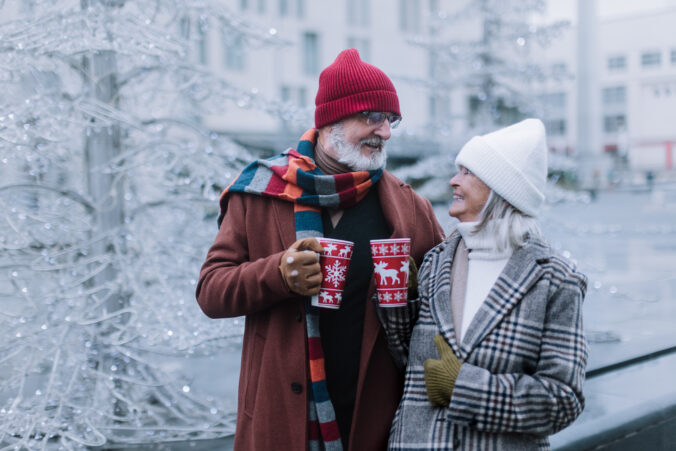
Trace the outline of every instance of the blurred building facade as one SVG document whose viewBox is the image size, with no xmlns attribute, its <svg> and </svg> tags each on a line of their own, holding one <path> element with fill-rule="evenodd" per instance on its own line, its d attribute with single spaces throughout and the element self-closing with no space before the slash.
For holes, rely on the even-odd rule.
<svg viewBox="0 0 676 451">
<path fill-rule="evenodd" d="M 635 173 L 656 172 L 666 173 L 674 169 L 673 161 L 676 150 L 676 34 L 672 31 L 676 18 L 676 8 L 667 8 L 659 11 L 610 19 L 598 23 L 598 41 L 596 70 L 598 85 L 598 116 L 595 121 L 600 135 L 599 154 L 612 161 L 615 167 L 626 168 Z M 576 154 L 576 79 L 571 80 L 557 86 L 547 84 L 541 98 L 542 117 L 546 120 L 550 147 L 555 153 Z M 560 41 L 554 41 L 543 57 L 567 65 L 572 74 L 577 73 L 575 53 L 577 33 L 573 27 Z"/>
<path fill-rule="evenodd" d="M 419 42 L 442 43 L 444 39 L 470 40 L 480 34 L 481 25 L 477 18 L 469 16 L 448 26 L 444 21 L 462 11 L 467 2 L 452 0 L 345 0 L 332 1 L 288 0 L 221 0 L 235 18 L 289 45 L 251 47 L 239 36 L 225 35 L 211 17 L 187 17 L 182 21 L 183 33 L 195 43 L 190 59 L 256 96 L 286 103 L 298 113 L 285 118 L 245 107 L 249 99 L 244 98 L 229 107 L 224 115 L 203 117 L 202 121 L 214 131 L 225 133 L 250 148 L 273 152 L 293 143 L 303 129 L 311 127 L 319 73 L 345 48 L 356 47 L 364 60 L 380 67 L 392 78 L 398 91 L 404 120 L 392 140 L 391 152 L 410 154 L 416 158 L 430 152 L 454 153 L 472 134 L 476 97 L 452 81 L 458 67 L 439 65 L 434 51 Z M 676 19 L 676 8 L 670 7 L 659 11 L 598 22 L 597 92 L 600 108 L 595 122 L 600 134 L 598 155 L 615 165 L 638 172 L 653 171 L 667 173 L 673 170 L 676 157 L 676 33 L 672 30 Z M 545 49 L 533 45 L 529 50 L 529 58 L 552 72 L 568 73 L 571 77 L 556 77 L 529 83 L 527 91 L 533 112 L 529 113 L 505 106 L 505 121 L 512 122 L 527 114 L 535 114 L 546 122 L 550 147 L 554 154 L 573 156 L 577 154 L 576 27 L 572 26 L 548 40 Z M 6 5 L 3 11 L 11 16 L 14 9 L 28 7 L 19 2 Z M 543 17 L 531 14 L 533 23 L 543 23 Z M 447 82 L 443 90 L 438 83 L 445 75 Z"/>
<path fill-rule="evenodd" d="M 311 2 L 307 0 L 231 0 L 227 4 L 237 14 L 254 26 L 265 29 L 291 45 L 274 48 L 250 49 L 241 42 L 218 35 L 217 27 L 207 27 L 195 53 L 195 60 L 226 76 L 234 83 L 251 88 L 253 94 L 293 103 L 307 118 L 307 127 L 312 126 L 312 114 L 319 73 L 343 48 L 356 47 L 364 60 L 378 66 L 392 77 L 399 93 L 404 120 L 397 139 L 409 137 L 420 144 L 407 151 L 425 152 L 424 137 L 430 137 L 430 127 L 443 122 L 450 149 L 464 142 L 470 129 L 472 98 L 462 87 L 446 91 L 441 95 L 423 82 L 434 79 L 433 54 L 426 48 L 410 44 L 417 39 L 434 39 L 440 12 L 449 14 L 462 8 L 457 3 L 445 0 L 347 0 L 332 2 Z M 676 8 L 599 22 L 597 74 L 600 111 L 596 123 L 602 137 L 598 154 L 636 171 L 667 171 L 672 169 L 676 142 L 676 37 L 672 30 L 676 18 Z M 531 49 L 532 59 L 543 65 L 572 74 L 567 80 L 541 80 L 528 87 L 534 96 L 533 109 L 546 121 L 552 152 L 561 154 L 576 155 L 576 30 L 574 25 L 552 40 L 546 49 Z M 296 136 L 298 125 L 251 110 L 232 109 L 226 116 L 204 118 L 212 129 L 237 136 L 252 147 L 268 148 L 284 136 Z M 468 20 L 451 30 L 459 37 L 476 34 L 477 21 Z"/>
</svg>

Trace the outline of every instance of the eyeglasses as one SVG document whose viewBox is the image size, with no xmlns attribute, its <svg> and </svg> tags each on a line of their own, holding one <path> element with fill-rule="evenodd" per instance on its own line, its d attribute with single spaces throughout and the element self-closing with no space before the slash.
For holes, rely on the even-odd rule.
<svg viewBox="0 0 676 451">
<path fill-rule="evenodd" d="M 398 115 L 393 113 L 379 112 L 365 111 L 359 112 L 365 119 L 367 125 L 380 125 L 386 120 L 388 121 L 390 128 L 394 129 L 398 126 L 402 119 L 402 117 Z"/>
</svg>

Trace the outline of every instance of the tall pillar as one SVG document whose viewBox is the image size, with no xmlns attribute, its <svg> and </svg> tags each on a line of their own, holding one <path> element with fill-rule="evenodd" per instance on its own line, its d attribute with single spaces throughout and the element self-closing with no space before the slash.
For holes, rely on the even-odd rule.
<svg viewBox="0 0 676 451">
<path fill-rule="evenodd" d="M 584 189 L 592 189 L 598 184 L 601 167 L 602 152 L 601 135 L 602 120 L 599 107 L 600 101 L 600 92 L 597 72 L 599 68 L 599 54 L 597 0 L 577 0 L 577 16 L 578 20 L 577 35 L 577 148 L 576 154 L 579 166 L 578 174 L 580 187 Z"/>
</svg>

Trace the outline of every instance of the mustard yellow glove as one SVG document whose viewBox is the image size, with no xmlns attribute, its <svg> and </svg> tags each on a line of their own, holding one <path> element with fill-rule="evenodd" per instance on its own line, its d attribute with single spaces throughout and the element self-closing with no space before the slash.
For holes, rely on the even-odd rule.
<svg viewBox="0 0 676 451">
<path fill-rule="evenodd" d="M 440 355 L 440 360 L 428 358 L 424 363 L 424 374 L 428 399 L 432 405 L 439 407 L 444 407 L 449 405 L 455 382 L 462 364 L 455 355 L 451 347 L 447 344 L 442 335 L 438 334 L 434 337 L 434 343 Z"/>
<path fill-rule="evenodd" d="M 298 240 L 282 255 L 279 268 L 283 278 L 287 286 L 291 291 L 304 296 L 312 296 L 318 294 L 320 290 L 322 279 L 322 275 L 319 260 L 319 255 L 323 250 L 321 244 L 313 237 Z"/>
<path fill-rule="evenodd" d="M 409 262 L 408 287 L 408 299 L 411 300 L 418 298 L 418 279 L 417 277 L 418 273 L 418 269 L 414 260 L 413 257 L 409 256 Z"/>
</svg>

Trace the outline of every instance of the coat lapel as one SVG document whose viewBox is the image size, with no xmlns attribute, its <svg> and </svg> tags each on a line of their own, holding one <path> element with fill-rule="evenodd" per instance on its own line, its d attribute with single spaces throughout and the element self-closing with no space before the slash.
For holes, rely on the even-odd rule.
<svg viewBox="0 0 676 451">
<path fill-rule="evenodd" d="M 449 237 L 445 248 L 436 258 L 432 263 L 431 273 L 432 277 L 428 290 L 430 299 L 430 311 L 439 330 L 456 354 L 460 356 L 460 348 L 454 328 L 452 318 L 450 298 L 450 294 L 452 289 L 451 272 L 452 261 L 458 244 L 461 238 L 460 234 L 456 232 Z"/>
<path fill-rule="evenodd" d="M 294 204 L 290 202 L 268 202 L 272 207 L 271 209 L 273 218 L 277 226 L 276 228 L 279 234 L 279 238 L 282 244 L 282 248 L 285 249 L 289 248 L 296 240 L 295 222 L 294 215 Z"/>
<path fill-rule="evenodd" d="M 546 255 L 544 251 L 544 243 L 537 241 L 529 241 L 522 247 L 516 250 L 511 257 L 468 327 L 461 345 L 461 358 L 468 356 L 481 342 L 520 301 L 533 285 L 541 277 L 542 267 L 538 264 L 538 260 Z"/>
</svg>

